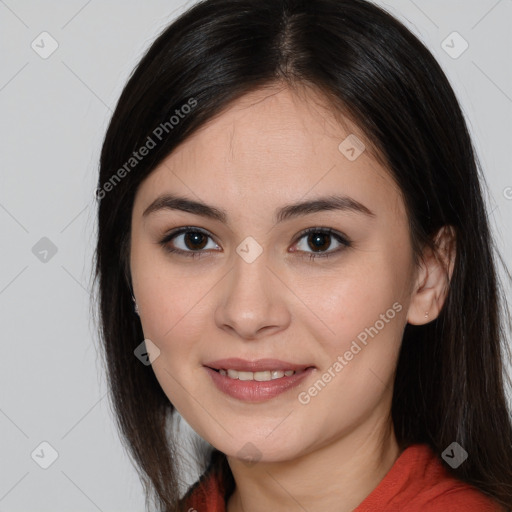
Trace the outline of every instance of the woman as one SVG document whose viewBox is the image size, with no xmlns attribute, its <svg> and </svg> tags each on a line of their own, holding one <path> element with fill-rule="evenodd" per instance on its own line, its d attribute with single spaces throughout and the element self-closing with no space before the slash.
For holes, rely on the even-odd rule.
<svg viewBox="0 0 512 512">
<path fill-rule="evenodd" d="M 229 512 L 273 510 L 400 511 L 508 510 L 512 505 L 512 429 L 503 384 L 503 320 L 495 259 L 474 151 L 461 110 L 446 77 L 430 53 L 402 24 L 374 5 L 361 0 L 206 0 L 195 5 L 162 32 L 138 65 L 121 95 L 103 144 L 98 190 L 99 214 L 96 268 L 101 314 L 101 331 L 117 420 L 137 464 L 149 499 L 153 495 L 160 510 L 225 510 Z M 202 478 L 181 497 L 182 474 L 178 446 L 168 426 L 179 413 L 211 448 Z"/>
</svg>

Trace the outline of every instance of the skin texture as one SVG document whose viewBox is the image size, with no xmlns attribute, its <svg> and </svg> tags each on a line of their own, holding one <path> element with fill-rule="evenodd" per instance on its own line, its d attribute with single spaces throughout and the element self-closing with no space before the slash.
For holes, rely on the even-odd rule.
<svg viewBox="0 0 512 512">
<path fill-rule="evenodd" d="M 434 320 L 442 307 L 451 270 L 444 261 L 426 252 L 422 266 L 414 266 L 406 213 L 400 191 L 386 170 L 366 150 L 352 162 L 337 147 L 351 132 L 364 142 L 366 137 L 345 118 L 344 129 L 312 89 L 298 94 L 283 86 L 269 89 L 261 89 L 244 96 L 186 140 L 152 172 L 137 190 L 132 216 L 130 264 L 134 289 L 144 333 L 161 351 L 153 363 L 154 372 L 168 398 L 197 433 L 227 455 L 237 486 L 228 504 L 228 512 L 282 510 L 351 511 L 374 489 L 399 455 L 390 416 L 394 372 L 405 323 L 421 324 Z M 256 403 L 242 402 L 218 391 L 202 364 L 229 356 L 247 359 L 273 358 L 316 366 L 314 372 L 303 384 L 272 399 Z M 321 211 L 275 224 L 273 210 L 288 204 L 335 193 L 351 196 L 374 212 L 374 217 L 348 211 Z M 395 313 L 355 356 L 306 405 L 297 400 L 348 350 L 361 332 L 374 325 L 395 304 Z M 174 193 L 227 211 L 227 223 L 176 210 L 161 210 L 143 217 L 144 210 L 163 192 Z M 166 244 L 192 252 L 195 246 L 203 247 L 200 258 L 170 253 L 159 243 L 171 229 L 190 225 L 207 231 L 212 237 L 188 247 L 182 234 Z M 297 237 L 306 228 L 331 228 L 352 242 L 349 248 L 328 235 L 323 251 L 332 255 L 310 261 L 308 254 L 321 254 L 308 236 Z M 250 235 L 264 251 L 250 264 L 240 257 L 235 248 Z M 251 445 L 259 461 L 248 465 L 242 458 Z"/>
</svg>

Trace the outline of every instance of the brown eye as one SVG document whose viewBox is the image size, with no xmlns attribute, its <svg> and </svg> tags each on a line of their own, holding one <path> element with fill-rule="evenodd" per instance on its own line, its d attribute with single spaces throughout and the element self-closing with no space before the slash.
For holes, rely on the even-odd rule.
<svg viewBox="0 0 512 512">
<path fill-rule="evenodd" d="M 307 239 L 308 241 L 308 246 L 314 250 L 318 250 L 323 251 L 328 249 L 331 244 L 331 235 L 324 233 L 317 233 L 313 234 L 309 234 Z"/>
<path fill-rule="evenodd" d="M 200 232 L 188 231 L 184 237 L 184 242 L 187 248 L 191 250 L 199 250 L 204 248 L 207 242 L 207 236 Z"/>
<path fill-rule="evenodd" d="M 351 242 L 345 237 L 330 228 L 309 228 L 301 233 L 295 246 L 294 252 L 302 252 L 311 259 L 319 257 L 328 257 L 336 254 L 351 246 Z M 334 243 L 334 250 L 332 248 Z"/>
<path fill-rule="evenodd" d="M 169 233 L 160 243 L 167 252 L 175 253 L 186 256 L 194 257 L 198 257 L 207 252 L 203 250 L 204 248 L 218 250 L 219 246 L 213 242 L 212 237 L 208 234 L 197 228 L 188 227 L 184 227 Z M 207 247 L 208 243 L 211 239 L 214 247 Z"/>
</svg>

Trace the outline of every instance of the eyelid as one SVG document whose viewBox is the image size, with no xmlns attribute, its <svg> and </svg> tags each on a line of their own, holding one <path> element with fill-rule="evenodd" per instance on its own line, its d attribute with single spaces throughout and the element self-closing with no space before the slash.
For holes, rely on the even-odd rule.
<svg viewBox="0 0 512 512">
<path fill-rule="evenodd" d="M 208 231 L 202 228 L 195 226 L 180 226 L 182 227 L 175 228 L 166 233 L 163 238 L 162 242 L 167 241 L 178 235 L 185 233 L 189 231 L 198 232 L 203 234 L 211 238 L 219 245 L 215 240 L 215 237 Z"/>
</svg>

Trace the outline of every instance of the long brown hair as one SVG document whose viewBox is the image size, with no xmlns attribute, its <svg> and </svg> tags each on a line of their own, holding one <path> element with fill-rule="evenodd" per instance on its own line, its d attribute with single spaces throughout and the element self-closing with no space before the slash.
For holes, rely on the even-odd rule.
<svg viewBox="0 0 512 512">
<path fill-rule="evenodd" d="M 381 8 L 362 0 L 206 0 L 199 2 L 169 25 L 144 55 L 122 92 L 106 134 L 101 154 L 98 187 L 98 232 L 95 275 L 98 285 L 100 333 L 116 420 L 146 489 L 147 504 L 152 495 L 161 511 L 178 511 L 180 488 L 175 443 L 166 432 L 167 421 L 176 412 L 150 368 L 134 357 L 134 350 L 144 339 L 140 321 L 133 311 L 129 263 L 131 211 L 138 186 L 175 147 L 240 96 L 280 80 L 291 87 L 306 83 L 323 93 L 334 109 L 354 120 L 377 149 L 401 189 L 409 217 L 411 240 L 417 258 L 424 243 L 433 247 L 432 236 L 442 226 L 451 225 L 456 233 L 457 255 L 446 304 L 436 320 L 422 326 L 406 325 L 395 379 L 392 415 L 397 438 L 402 447 L 419 442 L 428 443 L 438 455 L 455 440 L 470 454 L 466 462 L 449 472 L 512 508 L 512 426 L 504 389 L 504 357 L 510 357 L 505 341 L 505 329 L 510 327 L 510 316 L 497 275 L 498 254 L 492 238 L 481 186 L 484 182 L 460 106 L 443 71 L 425 46 L 404 26 Z M 151 135 L 156 147 L 129 169 L 124 165 Z M 169 118 L 193 97 L 196 105 L 171 129 Z M 153 135 L 156 126 L 168 126 L 161 139 Z M 229 478 L 226 459 L 222 464 Z"/>
</svg>

